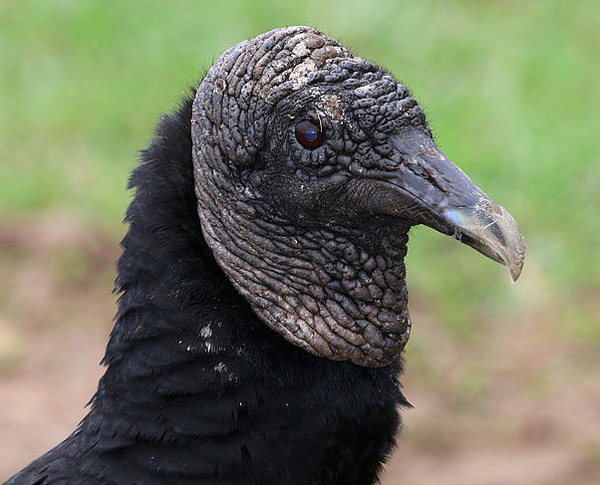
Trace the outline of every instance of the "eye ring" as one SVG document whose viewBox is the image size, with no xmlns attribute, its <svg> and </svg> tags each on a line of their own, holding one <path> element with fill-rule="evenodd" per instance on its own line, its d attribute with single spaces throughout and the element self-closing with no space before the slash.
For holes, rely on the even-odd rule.
<svg viewBox="0 0 600 485">
<path fill-rule="evenodd" d="M 296 124 L 295 131 L 296 140 L 304 147 L 308 149 L 313 150 L 321 146 L 324 141 L 324 135 L 319 126 L 308 120 L 303 120 Z"/>
</svg>

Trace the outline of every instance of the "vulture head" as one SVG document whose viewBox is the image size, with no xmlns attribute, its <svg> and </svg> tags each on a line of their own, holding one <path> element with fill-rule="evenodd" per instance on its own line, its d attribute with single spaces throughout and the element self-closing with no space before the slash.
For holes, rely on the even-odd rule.
<svg viewBox="0 0 600 485">
<path fill-rule="evenodd" d="M 383 69 L 357 56 L 321 32 L 304 26 L 274 30 L 234 46 L 219 58 L 199 86 L 193 106 L 192 129 L 195 186 L 202 231 L 220 266 L 262 321 L 294 344 L 318 356 L 336 360 L 349 360 L 361 366 L 382 367 L 397 359 L 409 337 L 411 325 L 408 313 L 404 263 L 410 227 L 421 223 L 453 237 L 508 267 L 513 281 L 519 277 L 526 249 L 517 223 L 505 209 L 493 202 L 435 145 L 423 111 L 405 87 Z"/>
</svg>

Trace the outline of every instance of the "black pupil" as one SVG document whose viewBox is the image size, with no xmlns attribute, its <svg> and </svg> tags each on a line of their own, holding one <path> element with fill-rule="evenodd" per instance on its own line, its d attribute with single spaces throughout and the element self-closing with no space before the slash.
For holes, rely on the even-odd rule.
<svg viewBox="0 0 600 485">
<path fill-rule="evenodd" d="M 295 127 L 295 133 L 297 141 L 306 148 L 311 149 L 315 149 L 322 145 L 324 138 L 323 132 L 319 128 L 319 127 L 310 121 L 305 120 L 298 123 Z"/>
<path fill-rule="evenodd" d="M 314 126 L 312 126 L 307 129 L 304 133 L 305 138 L 309 141 L 313 142 L 317 139 L 318 135 L 318 129 Z"/>
</svg>

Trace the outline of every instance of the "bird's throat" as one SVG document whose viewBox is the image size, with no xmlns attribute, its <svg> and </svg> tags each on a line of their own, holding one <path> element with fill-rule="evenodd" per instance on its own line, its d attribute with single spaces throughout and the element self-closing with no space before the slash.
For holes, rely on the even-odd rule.
<svg viewBox="0 0 600 485">
<path fill-rule="evenodd" d="M 370 239 L 371 244 L 364 244 L 353 238 L 321 228 L 298 232 L 298 226 L 279 219 L 270 221 L 268 213 L 254 213 L 252 217 L 238 207 L 234 210 L 218 207 L 214 197 L 208 197 L 199 190 L 199 211 L 204 235 L 220 266 L 257 315 L 266 325 L 282 334 L 289 341 L 316 355 L 334 360 L 350 360 L 360 366 L 383 367 L 396 360 L 409 338 L 410 328 L 404 259 L 408 237 L 406 233 L 392 234 L 388 231 Z"/>
</svg>

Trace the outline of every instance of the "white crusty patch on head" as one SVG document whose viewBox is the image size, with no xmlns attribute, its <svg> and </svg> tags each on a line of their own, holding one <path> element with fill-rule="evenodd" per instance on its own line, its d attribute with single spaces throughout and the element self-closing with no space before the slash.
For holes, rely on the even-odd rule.
<svg viewBox="0 0 600 485">
<path fill-rule="evenodd" d="M 292 83 L 292 86 L 294 90 L 300 89 L 306 85 L 308 81 L 308 75 L 312 72 L 316 70 L 317 66 L 315 61 L 311 57 L 311 49 L 308 48 L 306 40 L 307 35 L 303 33 L 290 40 L 295 41 L 299 38 L 303 39 L 295 45 L 291 52 L 294 57 L 303 58 L 305 59 L 293 68 L 289 75 L 289 79 Z"/>
<path fill-rule="evenodd" d="M 324 114 L 330 118 L 335 119 L 344 119 L 344 114 L 343 105 L 341 102 L 339 97 L 333 94 L 327 94 L 323 96 L 323 108 Z"/>
<path fill-rule="evenodd" d="M 290 74 L 290 81 L 292 82 L 292 86 L 294 90 L 300 89 L 306 85 L 308 81 L 308 77 L 310 73 L 316 71 L 316 64 L 314 60 L 309 57 L 307 57 L 304 61 L 295 67 Z"/>
<path fill-rule="evenodd" d="M 295 57 L 305 59 L 294 67 L 288 76 L 294 90 L 300 89 L 307 84 L 309 75 L 323 66 L 327 60 L 337 57 L 344 56 L 348 52 L 341 46 L 337 45 L 324 45 L 324 39 L 313 32 L 303 32 L 292 38 L 290 42 L 298 42 L 290 52 Z"/>
<path fill-rule="evenodd" d="M 306 41 L 301 41 L 296 45 L 292 51 L 292 55 L 293 54 L 298 57 L 304 57 L 309 55 L 310 51 L 306 45 Z"/>
<path fill-rule="evenodd" d="M 236 48 L 243 51 L 240 61 L 235 64 L 234 68 L 237 78 L 242 78 L 250 74 L 249 78 L 243 81 L 247 85 L 241 90 L 270 102 L 272 93 L 278 91 L 278 87 L 283 85 L 286 89 L 299 90 L 308 84 L 311 74 L 323 68 L 326 63 L 332 59 L 340 57 L 350 57 L 352 53 L 332 39 L 320 32 L 308 27 L 294 27 L 286 29 L 281 29 L 267 33 L 252 40 L 239 44 Z M 281 50 L 277 49 L 272 49 L 276 54 L 270 55 L 261 50 L 261 44 L 269 40 L 274 35 L 278 36 Z M 215 72 L 220 71 L 215 66 L 219 63 L 225 63 L 227 56 L 236 52 L 233 48 L 222 56 L 211 70 Z M 245 64 L 250 70 L 243 72 Z M 290 36 L 280 35 L 286 31 Z M 233 90 L 228 94 L 239 94 Z M 234 80 L 233 85 L 238 81 Z"/>
</svg>

